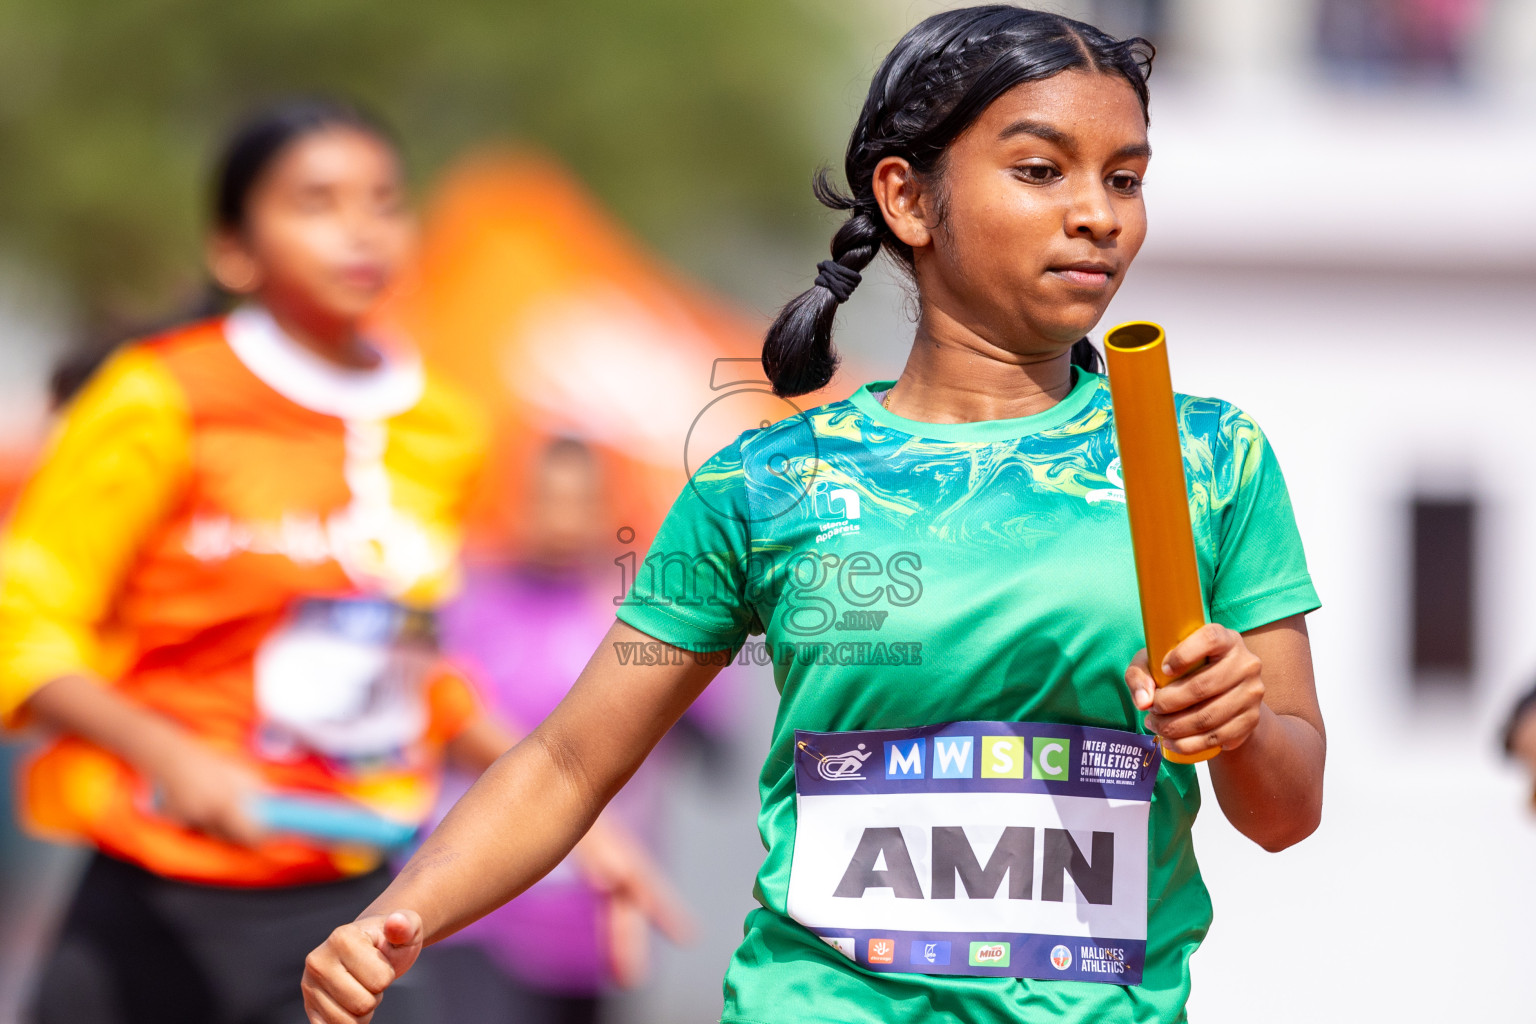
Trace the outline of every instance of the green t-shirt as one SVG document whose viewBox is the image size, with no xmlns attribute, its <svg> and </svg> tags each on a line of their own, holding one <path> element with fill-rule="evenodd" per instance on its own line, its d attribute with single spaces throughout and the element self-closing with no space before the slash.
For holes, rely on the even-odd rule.
<svg viewBox="0 0 1536 1024">
<path fill-rule="evenodd" d="M 781 700 L 760 782 L 760 831 L 767 853 L 755 886 L 758 901 L 726 976 L 724 1021 L 796 1024 L 916 1020 L 979 1024 L 1022 1020 L 1171 1021 L 1181 1019 L 1189 990 L 1188 959 L 1209 928 L 1212 908 L 1195 859 L 1190 830 L 1201 801 L 1195 768 L 1163 762 L 1150 810 L 1146 963 L 1141 985 L 875 973 L 860 968 L 786 915 L 786 899 L 796 827 L 794 733 L 904 728 L 960 721 L 1064 723 L 1143 732 L 1122 674 L 1144 641 L 1106 378 L 1079 371 L 1073 390 L 1058 405 L 1033 417 L 962 424 L 932 424 L 903 419 L 878 404 L 885 382 L 863 387 L 850 398 L 742 435 L 701 467 L 669 513 L 618 617 L 651 637 L 691 650 L 739 650 L 738 660 L 771 660 Z M 1253 419 L 1220 400 L 1177 396 L 1200 575 L 1209 619 L 1242 632 L 1318 607 L 1280 467 Z"/>
</svg>

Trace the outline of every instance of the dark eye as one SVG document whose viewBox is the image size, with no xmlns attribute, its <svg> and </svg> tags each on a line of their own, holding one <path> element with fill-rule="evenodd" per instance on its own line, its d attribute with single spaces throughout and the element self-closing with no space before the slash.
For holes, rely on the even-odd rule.
<svg viewBox="0 0 1536 1024">
<path fill-rule="evenodd" d="M 1118 172 L 1110 177 L 1108 184 L 1114 190 L 1126 195 L 1134 195 L 1140 190 L 1141 180 L 1138 175 L 1130 172 Z"/>
<path fill-rule="evenodd" d="M 1049 184 L 1061 176 L 1061 172 L 1053 166 L 1046 164 L 1028 164 L 1015 167 L 1015 173 L 1028 184 L 1041 185 Z"/>
</svg>

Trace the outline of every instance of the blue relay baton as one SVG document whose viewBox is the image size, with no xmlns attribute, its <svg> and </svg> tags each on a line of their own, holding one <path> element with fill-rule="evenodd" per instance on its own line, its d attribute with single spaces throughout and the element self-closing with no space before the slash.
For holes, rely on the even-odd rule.
<svg viewBox="0 0 1536 1024">
<path fill-rule="evenodd" d="M 388 818 L 353 802 L 332 798 L 283 794 L 262 794 L 252 798 L 248 806 L 249 814 L 266 830 L 333 842 L 365 845 L 388 849 L 403 846 L 415 837 L 418 826 Z"/>
</svg>

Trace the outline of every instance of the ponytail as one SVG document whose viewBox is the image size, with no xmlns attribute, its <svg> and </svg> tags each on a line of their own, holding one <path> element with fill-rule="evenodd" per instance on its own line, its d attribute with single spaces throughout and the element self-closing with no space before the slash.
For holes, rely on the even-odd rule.
<svg viewBox="0 0 1536 1024">
<path fill-rule="evenodd" d="M 831 241 L 831 259 L 818 264 L 818 274 L 812 287 L 784 305 L 766 335 L 762 355 L 763 368 L 777 395 L 788 398 L 818 390 L 830 381 L 840 362 L 831 342 L 837 308 L 848 299 L 861 280 L 861 272 L 878 254 L 886 227 L 877 206 L 872 203 L 861 204 L 835 190 L 822 170 L 817 176 L 813 188 L 818 199 L 831 208 L 851 211 Z"/>
<path fill-rule="evenodd" d="M 259 110 L 238 126 L 226 142 L 218 165 L 213 188 L 213 223 L 217 229 L 236 231 L 243 230 L 251 194 L 277 159 L 294 142 L 312 133 L 337 128 L 348 128 L 371 135 L 399 156 L 400 146 L 392 132 L 379 118 L 353 103 L 323 96 L 291 98 Z"/>
<path fill-rule="evenodd" d="M 1100 374 L 1104 372 L 1103 368 L 1104 364 L 1100 354 L 1086 336 L 1074 343 L 1070 351 L 1070 365 L 1092 373 Z"/>
</svg>

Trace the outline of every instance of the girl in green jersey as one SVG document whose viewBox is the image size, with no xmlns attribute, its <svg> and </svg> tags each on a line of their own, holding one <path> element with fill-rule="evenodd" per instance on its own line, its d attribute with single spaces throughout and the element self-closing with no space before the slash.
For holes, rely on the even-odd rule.
<svg viewBox="0 0 1536 1024">
<path fill-rule="evenodd" d="M 817 198 L 848 214 L 812 287 L 785 307 L 766 338 L 763 365 L 780 395 L 806 394 L 828 383 L 837 363 L 830 341 L 835 312 L 882 250 L 911 276 L 921 315 L 902 376 L 741 437 L 707 462 L 677 500 L 610 632 L 560 707 L 475 784 L 382 897 L 310 955 L 303 985 L 312 1022 L 363 1022 L 422 948 L 512 898 L 561 861 L 648 752 L 735 651 L 772 659 L 781 703 L 761 781 L 764 859 L 743 940 L 725 977 L 726 1022 L 1183 1020 L 1189 964 L 1212 916 L 1189 836 L 1201 796 L 1194 768 L 1161 760 L 1150 734 L 1185 754 L 1220 746 L 1209 773 L 1220 807 L 1236 828 L 1270 851 L 1301 841 L 1320 821 L 1324 739 L 1303 615 L 1317 607 L 1279 464 L 1256 423 L 1227 402 L 1177 397 L 1207 626 L 1161 658 L 1174 683 L 1155 691 L 1146 663 L 1107 386 L 1085 335 L 1097 323 L 1143 242 L 1149 46 L 1053 15 L 994 4 L 933 15 L 900 41 L 878 70 L 846 152 L 846 194 L 818 179 Z"/>
</svg>

